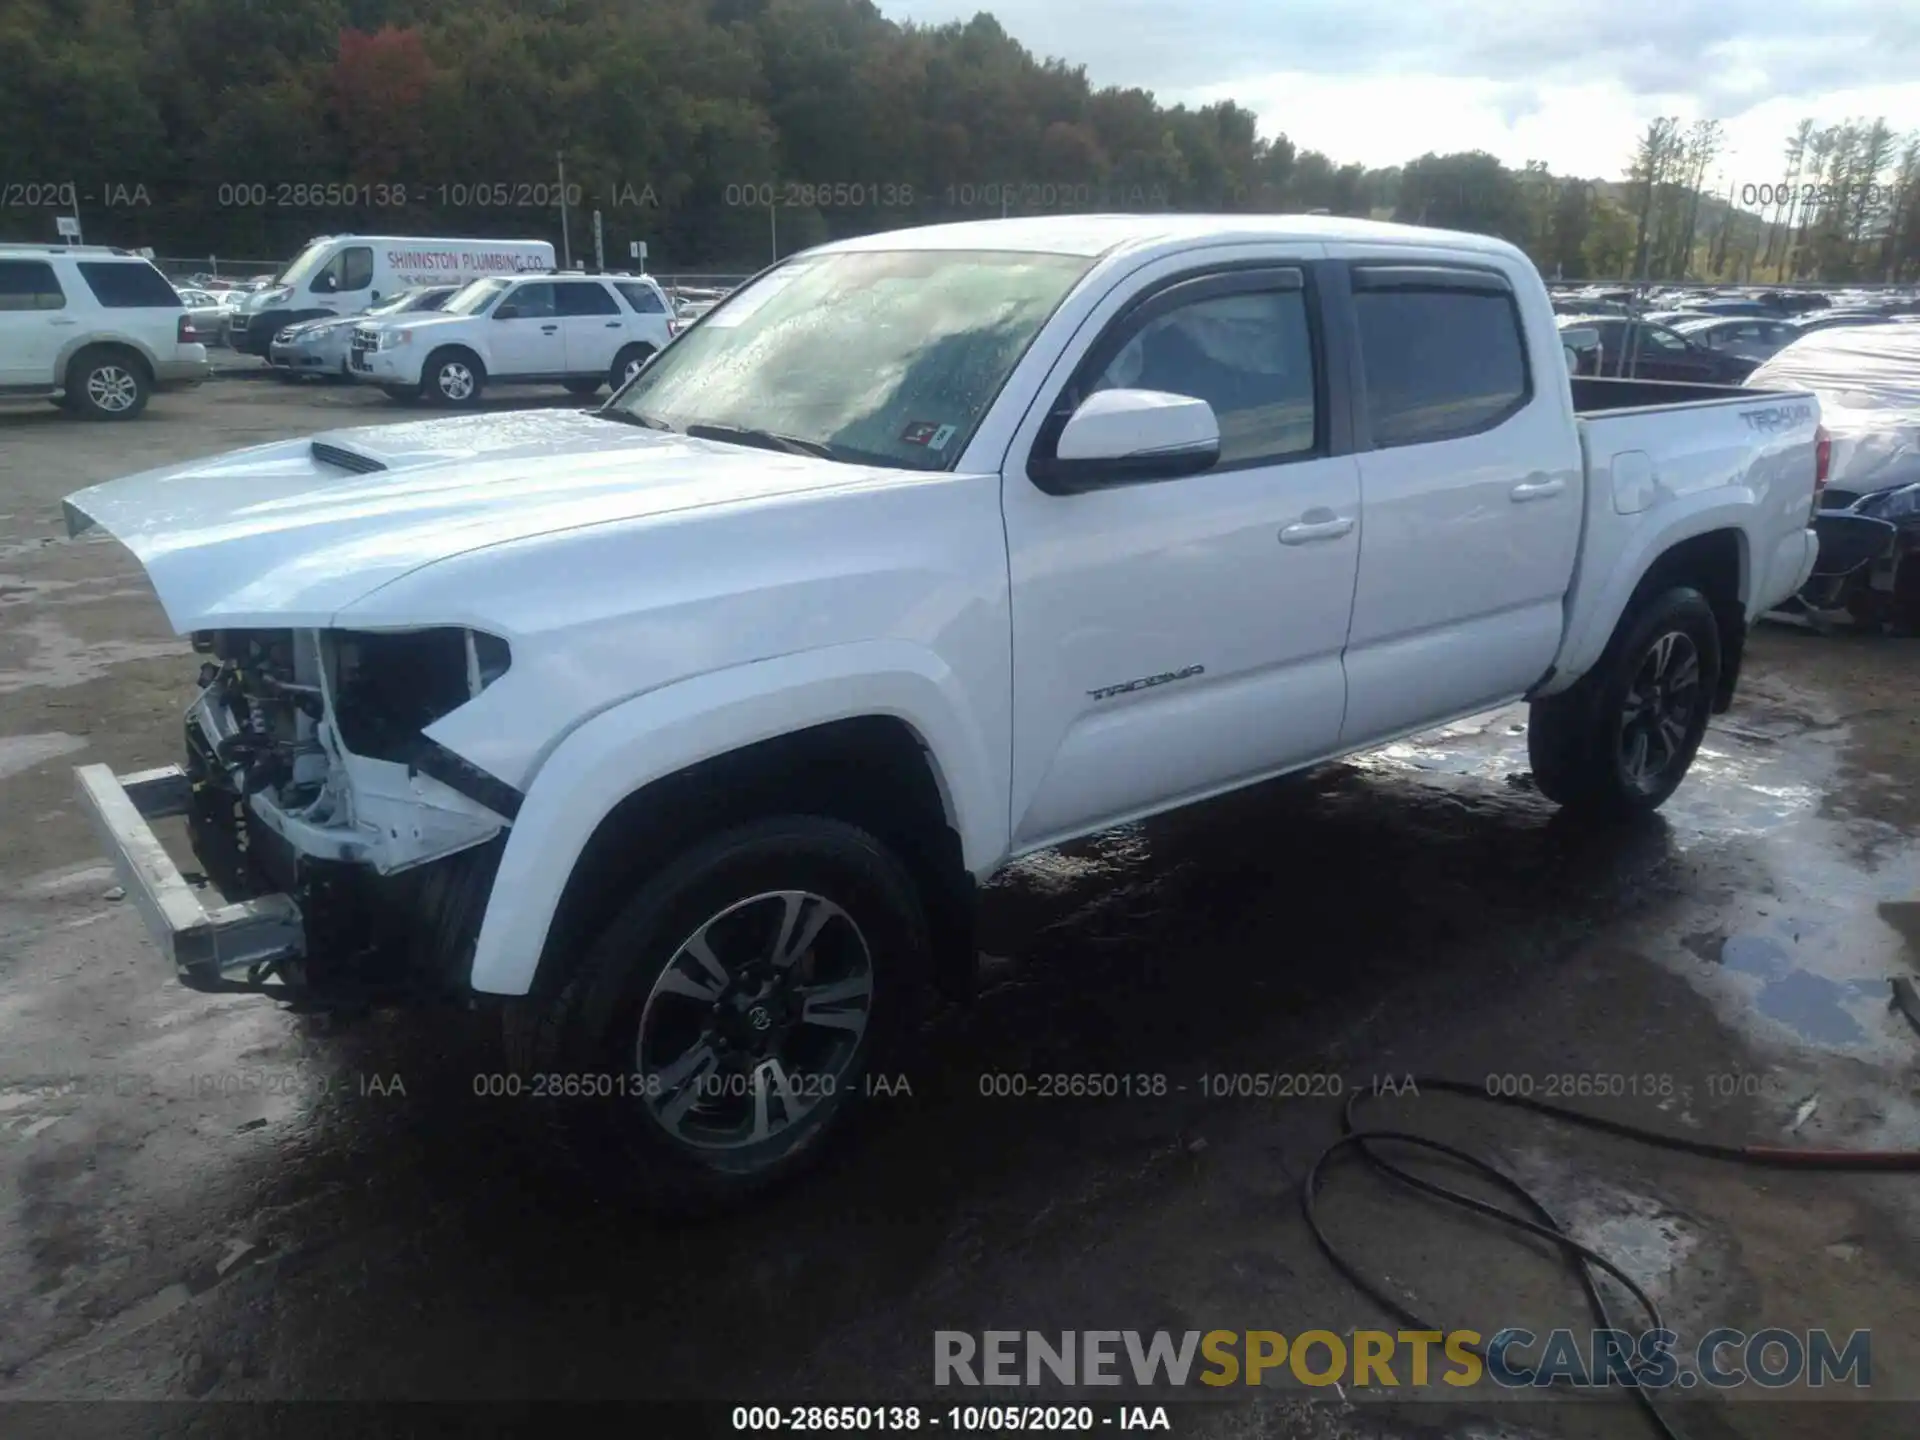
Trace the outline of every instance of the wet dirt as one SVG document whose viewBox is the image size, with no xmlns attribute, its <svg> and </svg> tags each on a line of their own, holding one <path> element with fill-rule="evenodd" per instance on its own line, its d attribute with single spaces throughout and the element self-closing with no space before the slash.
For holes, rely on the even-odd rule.
<svg viewBox="0 0 1920 1440">
<path fill-rule="evenodd" d="M 222 382 L 157 402 L 133 427 L 0 414 L 0 558 L 0 1399 L 965 1399 L 931 1389 L 934 1330 L 1355 1329 L 1384 1320 L 1329 1267 L 1300 1220 L 1300 1178 L 1338 1129 L 1336 1093 L 1385 1082 L 1367 1115 L 1464 1144 L 1525 1181 L 1583 1240 L 1620 1260 L 1689 1338 L 1716 1326 L 1873 1331 L 1873 1400 L 1920 1401 L 1919 1204 L 1910 1178 L 1760 1172 L 1659 1151 L 1435 1094 L 1394 1093 L 1407 1074 L 1442 1073 L 1701 1138 L 1829 1147 L 1920 1147 L 1920 1037 L 1888 1003 L 1888 978 L 1920 967 L 1899 903 L 1920 895 L 1920 649 L 1913 641 L 1756 630 L 1737 707 L 1712 728 L 1693 776 L 1654 823 L 1611 832 L 1571 824 L 1532 789 L 1519 707 L 1024 861 L 986 893 L 982 995 L 934 1018 L 912 1067 L 815 1177 L 748 1213 L 696 1226 L 664 1226 L 624 1210 L 557 1159 L 531 1103 L 485 1093 L 502 1067 L 484 1016 L 377 1013 L 353 1024 L 176 988 L 82 823 L 68 768 L 85 759 L 132 770 L 174 759 L 191 662 L 117 546 L 62 538 L 59 496 L 139 466 L 397 413 L 363 392 Z M 1340 1166 L 1319 1204 L 1330 1233 L 1424 1315 L 1478 1329 L 1588 1327 L 1575 1282 L 1548 1254 Z M 1542 1406 L 1487 1387 L 1408 1402 L 1384 1390 L 1305 1391 L 1287 1382 L 1179 1412 L 1185 1434 L 1645 1435 L 1645 1420 L 1623 1401 Z M 1688 1417 L 1691 1436 L 1907 1435 L 1917 1411 L 1903 1403 L 1781 1404 L 1749 1386 Z M 1096 1077 L 1104 1099 L 1051 1093 L 1072 1076 Z"/>
</svg>

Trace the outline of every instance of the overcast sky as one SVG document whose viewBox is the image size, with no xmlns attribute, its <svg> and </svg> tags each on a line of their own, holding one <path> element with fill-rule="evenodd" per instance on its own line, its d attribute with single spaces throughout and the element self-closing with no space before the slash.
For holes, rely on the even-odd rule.
<svg viewBox="0 0 1920 1440">
<path fill-rule="evenodd" d="M 1397 164 L 1430 150 L 1485 149 L 1512 166 L 1538 158 L 1560 173 L 1616 179 L 1625 169 L 1636 134 L 1653 115 L 1720 119 L 1728 142 L 1719 169 L 1724 184 L 1780 179 L 1784 138 L 1803 116 L 1822 123 L 1882 114 L 1897 131 L 1920 131 L 1920 3 L 1910 0 L 1381 0 L 875 0 L 891 18 L 938 24 L 988 10 L 1029 50 L 1085 66 L 1094 84 L 1148 87 L 1165 103 L 1235 99 L 1258 114 L 1262 135 L 1286 134 L 1300 146 L 1371 166 Z"/>
</svg>

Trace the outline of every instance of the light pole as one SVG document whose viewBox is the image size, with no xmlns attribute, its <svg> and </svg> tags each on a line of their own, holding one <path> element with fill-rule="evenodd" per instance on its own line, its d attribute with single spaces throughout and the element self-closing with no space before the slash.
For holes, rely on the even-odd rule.
<svg viewBox="0 0 1920 1440">
<path fill-rule="evenodd" d="M 556 158 L 558 177 L 562 232 L 562 270 L 570 270 L 571 266 L 567 196 L 564 167 L 564 151 L 556 151 Z"/>
</svg>

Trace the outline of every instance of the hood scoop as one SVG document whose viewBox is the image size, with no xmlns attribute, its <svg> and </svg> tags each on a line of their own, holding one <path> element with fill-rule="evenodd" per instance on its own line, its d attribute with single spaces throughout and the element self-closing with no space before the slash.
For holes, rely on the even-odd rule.
<svg viewBox="0 0 1920 1440">
<path fill-rule="evenodd" d="M 356 473 L 369 473 L 387 470 L 387 465 L 378 459 L 358 453 L 330 443 L 316 440 L 311 444 L 310 455 L 315 462 L 333 466 Z"/>
</svg>

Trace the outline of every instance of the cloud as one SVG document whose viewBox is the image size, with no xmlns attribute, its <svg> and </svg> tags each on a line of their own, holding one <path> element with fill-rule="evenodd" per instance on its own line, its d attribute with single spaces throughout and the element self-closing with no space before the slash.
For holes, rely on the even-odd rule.
<svg viewBox="0 0 1920 1440">
<path fill-rule="evenodd" d="M 939 24 L 987 9 L 1029 49 L 1085 66 L 1093 83 L 1148 87 L 1164 101 L 1236 98 L 1257 111 L 1265 133 L 1281 132 L 1340 158 L 1389 163 L 1314 137 L 1354 128 L 1393 149 L 1395 160 L 1444 145 L 1425 136 L 1478 134 L 1477 143 L 1514 163 L 1511 146 L 1535 145 L 1531 155 L 1582 173 L 1614 173 L 1646 119 L 1662 113 L 1721 120 L 1732 129 L 1748 117 L 1809 114 L 1825 120 L 1882 112 L 1896 129 L 1920 129 L 1920 5 L 1892 0 L 1558 0 L 1552 4 L 1489 0 L 1193 0 L 1183 7 L 1151 0 L 878 0 L 892 18 Z M 1838 96 L 1875 97 L 1885 109 L 1835 110 Z M 1464 115 L 1433 107 L 1465 106 Z"/>
</svg>

